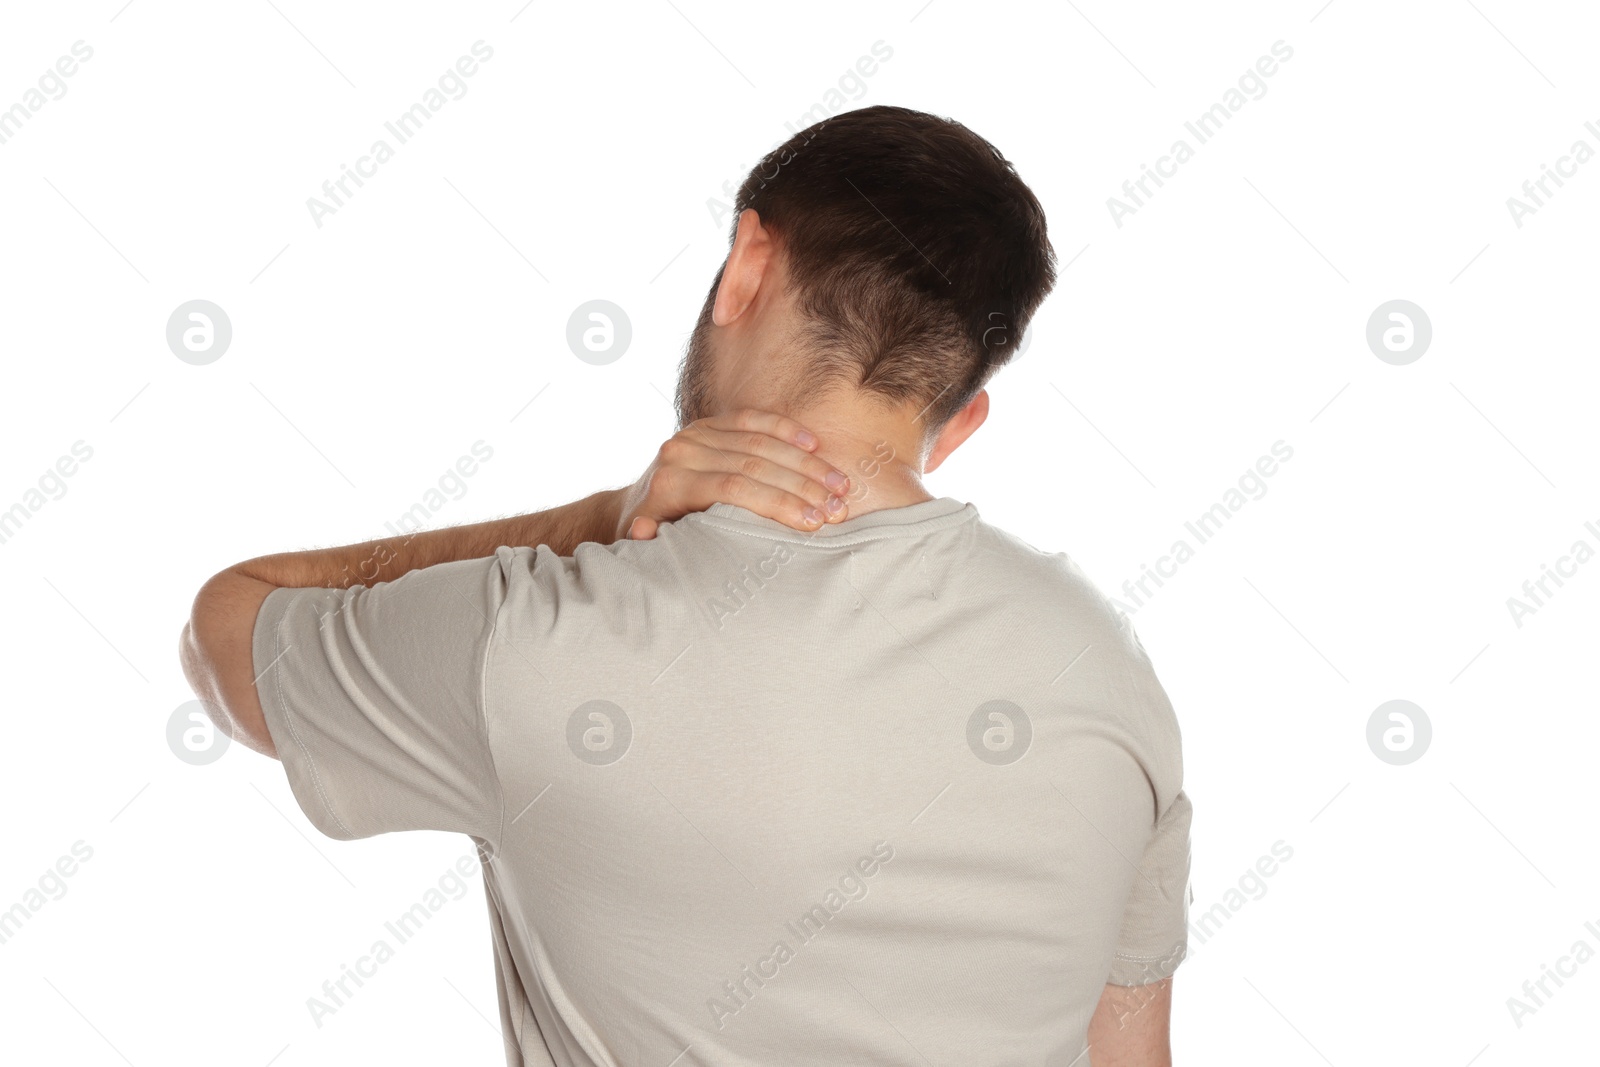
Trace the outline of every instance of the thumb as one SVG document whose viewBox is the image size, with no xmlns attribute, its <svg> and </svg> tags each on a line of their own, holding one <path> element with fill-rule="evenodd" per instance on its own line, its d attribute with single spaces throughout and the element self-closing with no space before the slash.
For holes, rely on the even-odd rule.
<svg viewBox="0 0 1600 1067">
<path fill-rule="evenodd" d="M 637 516 L 629 527 L 628 538 L 636 540 L 650 540 L 655 538 L 659 525 L 656 520 L 641 516 Z"/>
</svg>

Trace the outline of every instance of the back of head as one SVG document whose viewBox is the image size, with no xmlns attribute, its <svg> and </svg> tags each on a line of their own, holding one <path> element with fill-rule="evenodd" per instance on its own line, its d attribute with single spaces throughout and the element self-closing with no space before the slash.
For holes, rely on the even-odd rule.
<svg viewBox="0 0 1600 1067">
<path fill-rule="evenodd" d="M 1030 318 L 1055 283 L 1055 262 L 1042 207 L 1015 169 L 989 142 L 953 120 L 898 107 L 878 106 L 844 113 L 806 128 L 762 159 L 736 194 L 736 216 L 753 208 L 785 252 L 792 293 L 803 322 L 798 345 L 804 366 L 795 385 L 811 390 L 849 385 L 898 406 L 913 401 L 935 428 L 972 400 L 997 368 L 1012 359 Z M 698 331 L 708 328 L 721 271 L 701 315 Z M 680 387 L 679 410 L 689 422 L 694 401 Z"/>
</svg>

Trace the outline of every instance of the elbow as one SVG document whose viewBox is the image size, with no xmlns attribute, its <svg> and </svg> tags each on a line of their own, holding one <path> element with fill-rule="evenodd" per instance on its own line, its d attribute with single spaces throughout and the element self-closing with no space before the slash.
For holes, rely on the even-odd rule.
<svg viewBox="0 0 1600 1067">
<path fill-rule="evenodd" d="M 190 615 L 180 634 L 179 661 L 186 680 L 218 730 L 249 748 L 275 758 L 276 750 L 267 728 L 255 685 L 252 649 L 255 618 L 265 594 L 251 587 L 260 584 L 225 570 L 204 584 L 195 598 Z"/>
<path fill-rule="evenodd" d="M 217 593 L 225 575 L 219 574 L 208 580 L 197 593 L 191 605 L 190 613 L 183 626 L 179 642 L 179 662 L 184 675 L 194 693 L 209 704 L 216 695 L 217 672 L 214 652 L 219 647 L 213 624 L 217 618 Z"/>
<path fill-rule="evenodd" d="M 188 685 L 216 729 L 230 739 L 236 739 L 238 735 L 231 718 L 222 705 L 220 688 L 216 683 L 216 673 L 208 661 L 192 621 L 185 623 L 179 639 L 179 662 Z"/>
<path fill-rule="evenodd" d="M 178 653 L 180 668 L 194 695 L 201 700 L 213 721 L 217 720 L 215 674 L 201 639 L 202 630 L 197 624 L 200 600 L 198 596 L 189 619 L 185 621 L 180 635 Z"/>
</svg>

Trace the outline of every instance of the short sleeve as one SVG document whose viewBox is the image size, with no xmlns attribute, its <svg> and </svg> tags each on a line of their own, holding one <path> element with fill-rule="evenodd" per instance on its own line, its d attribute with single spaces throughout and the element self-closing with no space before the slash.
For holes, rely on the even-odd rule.
<svg viewBox="0 0 1600 1067">
<path fill-rule="evenodd" d="M 253 659 L 264 718 L 298 804 L 317 828 L 332 838 L 355 839 L 393 831 L 421 829 L 460 832 L 495 841 L 500 831 L 502 801 L 487 734 L 482 695 L 486 654 L 506 586 L 500 558 L 492 557 L 430 566 L 370 587 L 277 589 L 264 600 L 253 631 Z"/>
<path fill-rule="evenodd" d="M 1188 909 L 1193 897 L 1189 887 L 1192 806 L 1185 793 L 1180 790 L 1158 819 L 1135 876 L 1129 902 L 1126 906 L 1108 983 L 1126 986 L 1144 985 L 1171 977 L 1187 952 Z"/>
</svg>

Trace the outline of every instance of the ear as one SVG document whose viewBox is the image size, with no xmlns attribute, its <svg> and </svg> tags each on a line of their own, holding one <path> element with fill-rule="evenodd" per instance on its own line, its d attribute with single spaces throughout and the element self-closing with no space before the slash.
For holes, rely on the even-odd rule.
<svg viewBox="0 0 1600 1067">
<path fill-rule="evenodd" d="M 712 311 L 712 322 L 718 326 L 725 326 L 734 321 L 750 307 L 766 275 L 775 250 L 772 232 L 763 226 L 755 209 L 747 208 L 740 214 L 733 244 L 724 267 Z"/>
<path fill-rule="evenodd" d="M 986 420 L 989 410 L 989 398 L 986 390 L 980 390 L 975 397 L 949 420 L 941 430 L 924 465 L 924 473 L 933 472 L 958 447 L 968 439 Z"/>
</svg>

